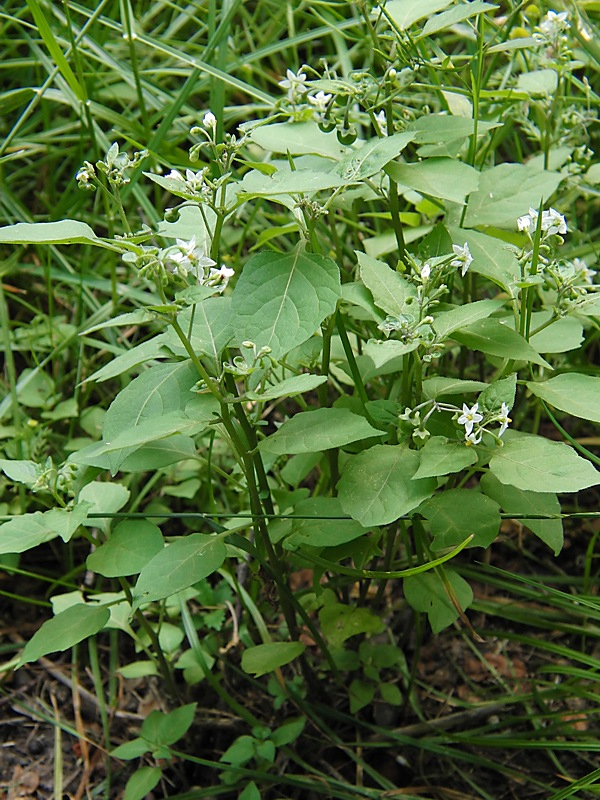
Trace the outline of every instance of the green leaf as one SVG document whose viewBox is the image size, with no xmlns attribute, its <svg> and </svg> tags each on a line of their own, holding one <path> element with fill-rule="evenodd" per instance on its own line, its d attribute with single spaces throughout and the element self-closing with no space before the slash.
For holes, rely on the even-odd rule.
<svg viewBox="0 0 600 800">
<path fill-rule="evenodd" d="M 252 781 L 248 783 L 240 795 L 238 800 L 261 800 L 261 796 L 259 791 L 255 783 Z"/>
<path fill-rule="evenodd" d="M 300 642 L 275 642 L 263 644 L 248 648 L 242 654 L 241 666 L 244 671 L 257 677 L 267 674 L 289 663 L 302 654 L 306 646 Z"/>
<path fill-rule="evenodd" d="M 85 379 L 84 383 L 91 382 L 102 382 L 122 374 L 150 361 L 171 356 L 170 350 L 166 348 L 166 334 L 160 334 L 151 339 L 133 347 L 117 356 L 104 366 Z"/>
<path fill-rule="evenodd" d="M 343 510 L 366 527 L 388 524 L 413 510 L 424 500 L 433 494 L 438 484 L 433 478 L 418 479 L 414 478 L 419 466 L 419 455 L 401 446 L 378 445 L 368 449 L 350 459 L 345 466 L 338 487 L 339 497 Z"/>
<path fill-rule="evenodd" d="M 292 397 L 299 394 L 312 391 L 327 381 L 327 376 L 322 375 L 302 374 L 284 380 L 274 385 L 269 385 L 261 392 L 247 391 L 246 396 L 249 400 L 267 401 L 283 397 Z"/>
<path fill-rule="evenodd" d="M 200 377 L 189 360 L 182 362 L 177 362 L 157 365 L 146 370 L 117 395 L 105 415 L 103 429 L 103 449 L 111 453 L 110 460 L 111 469 L 114 473 L 128 456 L 144 443 L 161 438 L 177 431 L 181 432 L 185 426 L 183 410 L 192 397 L 190 391 Z M 125 434 L 125 438 L 115 447 L 114 443 L 120 434 Z M 152 438 L 151 431 L 155 422 L 157 435 Z M 168 421 L 158 424 L 168 416 Z"/>
<path fill-rule="evenodd" d="M 376 436 L 383 436 L 382 431 L 372 427 L 365 418 L 356 414 L 345 408 L 321 408 L 306 412 L 300 412 L 284 423 L 275 434 L 268 437 L 259 444 L 259 450 L 279 455 L 316 452 L 344 446 L 349 443 Z"/>
<path fill-rule="evenodd" d="M 103 481 L 95 481 L 84 486 L 79 495 L 79 500 L 90 503 L 88 514 L 95 514 L 106 513 L 110 516 L 103 518 L 86 519 L 84 523 L 87 527 L 99 527 L 105 530 L 111 521 L 110 515 L 119 511 L 128 502 L 130 495 L 129 490 L 121 484 Z"/>
<path fill-rule="evenodd" d="M 584 339 L 584 331 L 582 321 L 573 317 L 563 317 L 554 321 L 547 327 L 531 336 L 530 343 L 539 353 L 559 353 L 566 352 L 580 348 Z M 550 312 L 535 312 L 532 316 L 531 330 L 534 330 L 552 316 Z"/>
<path fill-rule="evenodd" d="M 86 562 L 88 569 L 107 577 L 121 577 L 139 573 L 149 560 L 164 548 L 164 541 L 160 528 L 148 520 L 140 519 L 130 519 L 119 523 L 112 532 L 108 542 L 100 546 L 89 555 Z"/>
<path fill-rule="evenodd" d="M 463 489 L 450 489 L 429 499 L 419 507 L 419 511 L 429 521 L 434 540 L 432 544 L 433 549 L 437 550 L 456 546 L 471 535 L 475 536 L 468 546 L 487 548 L 497 537 L 501 521 L 498 504 L 488 497 L 473 490 Z"/>
<path fill-rule="evenodd" d="M 600 422 L 600 378 L 578 373 L 565 373 L 541 382 L 526 382 L 528 389 L 535 395 L 556 408 L 577 417 L 594 422 Z"/>
<path fill-rule="evenodd" d="M 137 737 L 117 747 L 110 751 L 110 755 L 115 758 L 123 760 L 132 760 L 140 757 L 152 749 L 149 742 L 143 738 Z"/>
<path fill-rule="evenodd" d="M 182 362 L 177 362 L 157 365 L 145 370 L 120 392 L 110 406 L 105 415 L 103 429 L 103 437 L 106 442 L 112 441 L 117 435 L 134 427 L 146 419 L 158 419 L 173 411 L 182 411 L 191 397 L 190 391 L 199 379 L 199 375 L 189 360 Z"/>
<path fill-rule="evenodd" d="M 123 796 L 123 800 L 144 800 L 149 794 L 158 784 L 162 775 L 162 769 L 158 767 L 145 766 L 140 768 L 129 778 L 125 787 L 125 792 Z"/>
<path fill-rule="evenodd" d="M 399 155 L 402 151 L 415 137 L 413 133 L 405 131 L 382 138 L 377 137 L 370 140 L 357 149 L 352 149 L 337 163 L 332 172 L 340 176 L 345 183 L 357 182 L 370 177 L 378 173 L 391 161 Z"/>
<path fill-rule="evenodd" d="M 143 603 L 163 599 L 191 586 L 216 571 L 226 558 L 226 547 L 222 539 L 211 535 L 195 533 L 177 539 L 154 556 L 142 569 L 133 591 L 134 607 L 138 607 Z"/>
<path fill-rule="evenodd" d="M 209 298 L 197 304 L 191 309 L 187 309 L 178 315 L 178 322 L 183 331 L 189 336 L 192 347 L 196 354 L 206 356 L 209 360 L 212 367 L 219 374 L 221 370 L 221 355 L 223 350 L 230 342 L 234 335 L 231 298 L 219 296 Z M 187 351 L 172 327 L 165 336 L 165 341 L 170 350 L 178 356 L 187 357 Z M 200 377 L 195 372 L 196 382 Z"/>
<path fill-rule="evenodd" d="M 468 270 L 483 275 L 508 292 L 511 297 L 516 293 L 515 285 L 520 279 L 520 268 L 515 247 L 505 242 L 483 233 L 453 227 L 449 229 L 453 242 L 462 246 L 467 243 L 473 257 L 473 261 Z"/>
<path fill-rule="evenodd" d="M 466 227 L 474 227 L 478 225 L 489 225 L 516 230 L 518 217 L 526 213 L 530 207 L 538 208 L 542 199 L 551 197 L 558 187 L 563 176 L 559 173 L 541 169 L 534 165 L 524 165 L 516 163 L 504 163 L 487 169 L 481 173 L 479 189 L 470 196 L 464 223 Z"/>
<path fill-rule="evenodd" d="M 114 245 L 110 245 L 97 237 L 92 228 L 85 223 L 68 219 L 56 222 L 38 223 L 20 223 L 0 228 L 0 243 L 25 244 L 93 244 L 103 246 L 109 249 L 118 249 Z"/>
<path fill-rule="evenodd" d="M 299 718 L 289 720 L 278 728 L 272 733 L 270 738 L 276 747 L 281 747 L 295 742 L 301 734 L 306 724 L 306 717 L 297 717 Z"/>
<path fill-rule="evenodd" d="M 420 461 L 419 468 L 414 476 L 415 479 L 439 476 L 455 473 L 475 464 L 477 460 L 477 455 L 473 448 L 465 446 L 464 442 L 451 441 L 442 436 L 434 436 L 426 441 L 425 445 L 419 452 Z"/>
<path fill-rule="evenodd" d="M 387 264 L 359 251 L 356 251 L 359 264 L 361 281 L 369 289 L 376 305 L 388 314 L 393 315 L 399 315 L 404 312 L 407 301 L 416 297 L 416 288 L 398 273 L 390 268 Z"/>
<path fill-rule="evenodd" d="M 375 694 L 375 684 L 359 679 L 353 679 L 349 688 L 350 711 L 353 715 L 372 702 Z"/>
<path fill-rule="evenodd" d="M 452 4 L 452 0 L 389 0 L 385 8 L 396 24 L 401 30 L 405 30 L 419 20 L 429 17 L 439 11 L 446 8 Z"/>
<path fill-rule="evenodd" d="M 517 81 L 517 89 L 526 93 L 530 96 L 548 96 L 552 95 L 556 92 L 558 84 L 558 72 L 553 69 L 541 69 L 539 70 L 529 70 L 520 74 Z"/>
<path fill-rule="evenodd" d="M 0 468 L 11 481 L 31 486 L 38 480 L 40 468 L 39 465 L 30 460 L 16 460 L 0 459 Z"/>
<path fill-rule="evenodd" d="M 515 401 L 517 382 L 517 375 L 514 373 L 508 377 L 495 381 L 487 387 L 481 394 L 478 400 L 481 409 L 485 412 L 500 412 L 503 402 L 511 410 Z"/>
<path fill-rule="evenodd" d="M 197 704 L 191 703 L 179 707 L 167 713 L 154 709 L 146 718 L 142 724 L 141 731 L 141 736 L 156 747 L 167 746 L 173 744 L 183 737 L 193 723 Z"/>
<path fill-rule="evenodd" d="M 400 690 L 396 684 L 388 683 L 380 683 L 378 688 L 383 701 L 388 704 L 394 706 L 401 706 L 403 702 L 403 697 Z"/>
<path fill-rule="evenodd" d="M 451 158 L 430 158 L 420 162 L 407 164 L 391 163 L 386 167 L 386 171 L 393 180 L 405 187 L 431 197 L 448 200 L 462 204 L 470 193 L 476 192 L 479 185 L 479 172 L 469 165 Z"/>
<path fill-rule="evenodd" d="M 479 392 L 486 389 L 488 384 L 478 381 L 465 380 L 436 376 L 423 380 L 423 388 L 424 396 L 428 399 L 435 399 L 441 396 L 450 395 L 461 395 L 466 393 Z"/>
<path fill-rule="evenodd" d="M 578 456 L 574 449 L 561 442 L 551 441 L 538 436 L 517 434 L 502 447 L 495 450 L 490 461 L 490 470 L 501 483 L 511 485 L 525 491 L 538 492 L 575 492 L 600 483 L 600 475 L 590 462 Z"/>
<path fill-rule="evenodd" d="M 477 321 L 454 333 L 452 338 L 472 349 L 480 351 L 486 354 L 506 359 L 528 361 L 552 369 L 551 365 L 544 359 L 537 352 L 521 335 L 509 326 L 494 318 L 489 318 Z"/>
<path fill-rule="evenodd" d="M 309 121 L 297 123 L 276 123 L 257 127 L 249 134 L 251 139 L 266 150 L 285 154 L 289 152 L 292 156 L 304 154 L 315 154 L 335 159 L 339 159 L 347 149 L 338 142 L 335 132 L 325 133 L 320 130 L 316 122 Z"/>
<path fill-rule="evenodd" d="M 44 656 L 57 651 L 64 651 L 81 641 L 95 634 L 104 628 L 110 617 L 110 612 L 106 607 L 89 605 L 81 603 L 69 608 L 44 623 L 25 646 L 20 658 L 18 666 L 35 661 Z"/>
<path fill-rule="evenodd" d="M 314 194 L 319 191 L 335 188 L 346 185 L 348 181 L 331 171 L 332 162 L 328 159 L 323 159 L 323 167 L 321 171 L 306 169 L 300 169 L 292 170 L 281 166 L 273 176 L 262 175 L 258 170 L 251 171 L 245 175 L 241 185 L 244 199 L 248 199 L 256 197 L 274 197 L 278 195 Z"/>
<path fill-rule="evenodd" d="M 15 516 L 10 520 L 0 525 L 0 555 L 10 553 L 21 553 L 60 536 L 65 542 L 69 541 L 79 526 L 83 524 L 91 507 L 91 503 L 81 501 L 73 509 L 63 509 L 57 508 L 44 512 L 37 512 Z"/>
<path fill-rule="evenodd" d="M 368 531 L 354 519 L 327 519 L 327 517 L 343 517 L 344 513 L 338 498 L 324 497 L 311 497 L 297 503 L 294 508 L 294 515 L 310 517 L 314 515 L 315 519 L 298 519 L 292 521 L 291 534 L 286 538 L 284 547 L 289 550 L 295 550 L 299 547 L 307 546 L 319 548 L 337 546 L 352 541 Z"/>
<path fill-rule="evenodd" d="M 367 608 L 346 605 L 335 602 L 328 603 L 320 610 L 318 615 L 322 630 L 329 644 L 333 647 L 337 647 L 353 636 L 365 633 L 379 633 L 384 629 L 385 623 L 376 613 Z"/>
<path fill-rule="evenodd" d="M 453 623 L 459 616 L 459 612 L 450 598 L 442 580 L 436 573 L 430 571 L 403 579 L 405 598 L 412 608 L 418 611 L 427 613 L 432 630 L 436 634 Z M 449 568 L 444 568 L 444 574 L 457 600 L 460 607 L 463 611 L 472 603 L 473 594 L 470 586 L 462 577 Z"/>
<path fill-rule="evenodd" d="M 0 554 L 24 552 L 53 539 L 59 534 L 55 525 L 51 524 L 47 516 L 48 512 L 37 512 L 20 515 L 0 525 Z"/>
<path fill-rule="evenodd" d="M 437 33 L 474 16 L 498 8 L 498 6 L 487 3 L 482 0 L 471 0 L 469 3 L 456 5 L 446 11 L 429 18 L 421 32 L 417 35 L 417 39 Z"/>
<path fill-rule="evenodd" d="M 505 513 L 519 515 L 561 514 L 561 508 L 555 493 L 550 493 L 525 491 L 516 487 L 503 484 L 490 473 L 485 473 L 480 480 L 480 486 L 483 492 L 497 502 Z M 564 539 L 562 519 L 524 519 L 519 521 L 552 549 L 555 555 L 559 554 L 562 548 Z"/>
<path fill-rule="evenodd" d="M 259 349 L 264 346 L 271 347 L 273 359 L 278 359 L 313 335 L 325 318 L 334 312 L 341 292 L 339 269 L 333 260 L 327 257 L 305 252 L 300 246 L 294 252 L 285 254 L 271 252 L 257 254 L 249 258 L 231 296 L 236 335 L 239 342 L 246 340 L 254 342 Z"/>
<path fill-rule="evenodd" d="M 455 331 L 465 327 L 481 319 L 487 318 L 495 311 L 504 305 L 504 300 L 498 300 L 486 299 L 471 303 L 467 303 L 450 310 L 442 312 L 434 316 L 434 320 L 433 327 L 439 339 L 444 340 Z"/>
<path fill-rule="evenodd" d="M 474 134 L 474 119 L 464 117 L 444 114 L 426 114 L 419 117 L 408 125 L 407 130 L 414 133 L 414 141 L 418 144 L 428 144 L 441 145 L 458 140 L 462 140 Z M 482 133 L 499 126 L 500 123 L 492 123 L 478 120 L 478 131 Z M 432 255 L 442 255 L 449 251 L 445 250 Z M 458 6 L 457 8 L 465 8 L 465 6 Z"/>
</svg>

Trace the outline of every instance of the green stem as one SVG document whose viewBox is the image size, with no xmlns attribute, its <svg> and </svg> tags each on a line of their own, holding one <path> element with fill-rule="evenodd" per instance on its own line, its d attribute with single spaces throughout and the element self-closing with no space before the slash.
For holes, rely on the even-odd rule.
<svg viewBox="0 0 600 800">
<path fill-rule="evenodd" d="M 366 405 L 369 401 L 369 399 L 348 337 L 343 317 L 338 309 L 335 316 L 336 325 L 348 363 L 354 382 L 356 391 L 362 406 L 364 415 L 369 422 L 375 427 L 375 424 L 367 409 Z"/>
</svg>

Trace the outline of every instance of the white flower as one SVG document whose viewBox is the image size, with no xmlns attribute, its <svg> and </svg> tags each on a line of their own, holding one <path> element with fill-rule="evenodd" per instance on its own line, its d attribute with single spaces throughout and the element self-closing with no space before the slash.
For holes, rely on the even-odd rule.
<svg viewBox="0 0 600 800">
<path fill-rule="evenodd" d="M 384 108 L 375 115 L 375 120 L 380 132 L 383 137 L 387 136 L 388 129 L 387 126 L 387 118 Z"/>
<path fill-rule="evenodd" d="M 208 111 L 203 118 L 202 124 L 205 129 L 210 130 L 208 129 L 214 130 L 217 124 L 217 120 L 214 114 L 210 111 Z"/>
<path fill-rule="evenodd" d="M 292 90 L 300 89 L 300 91 L 306 91 L 306 87 L 304 85 L 307 79 L 307 77 L 301 69 L 296 73 L 289 69 L 286 70 L 286 78 L 278 82 L 278 85 L 285 89 Z"/>
<path fill-rule="evenodd" d="M 475 424 L 483 420 L 483 416 L 478 411 L 478 403 L 476 403 L 470 408 L 465 404 L 463 402 L 463 413 L 458 419 L 458 423 L 465 426 L 466 438 L 472 433 Z"/>
<path fill-rule="evenodd" d="M 574 258 L 572 261 L 573 266 L 579 276 L 583 278 L 585 282 L 589 284 L 593 284 L 593 276 L 597 274 L 597 271 L 590 269 L 587 265 L 582 259 L 578 258 Z"/>
<path fill-rule="evenodd" d="M 551 207 L 549 210 L 542 213 L 542 230 L 549 235 L 557 233 L 560 234 L 567 234 L 567 224 L 564 216 Z"/>
<path fill-rule="evenodd" d="M 332 96 L 331 94 L 327 94 L 320 90 L 316 95 L 308 95 L 307 99 L 317 112 L 321 113 L 325 113 Z"/>
<path fill-rule="evenodd" d="M 566 11 L 560 12 L 549 10 L 539 26 L 539 29 L 550 39 L 554 39 L 570 28 L 570 24 L 568 20 L 568 14 Z"/>
<path fill-rule="evenodd" d="M 431 272 L 431 266 L 426 262 L 422 267 L 421 269 L 420 276 L 423 282 L 427 281 L 429 279 Z"/>
<path fill-rule="evenodd" d="M 204 276 L 204 269 L 215 266 L 216 262 L 205 254 L 204 249 L 197 245 L 195 236 L 188 241 L 177 239 L 176 244 L 179 250 L 169 255 L 169 259 L 177 264 L 177 268 L 180 274 L 186 274 L 191 271 L 202 283 Z"/>
<path fill-rule="evenodd" d="M 464 277 L 469 267 L 473 261 L 473 258 L 469 248 L 468 243 L 465 243 L 463 247 L 457 245 L 453 245 L 453 250 L 457 258 L 450 262 L 452 267 L 462 267 L 461 274 Z"/>
<path fill-rule="evenodd" d="M 548 211 L 542 211 L 541 229 L 546 235 L 559 234 L 566 234 L 568 229 L 566 221 L 564 216 L 551 207 Z M 539 214 L 535 209 L 530 207 L 528 214 L 518 218 L 517 223 L 518 230 L 529 234 L 530 235 L 534 232 L 537 226 Z"/>
<path fill-rule="evenodd" d="M 533 221 L 533 216 L 529 215 L 523 215 L 517 219 L 517 226 L 519 231 L 522 232 L 531 233 L 531 231 L 535 229 L 535 225 Z M 529 209 L 535 216 L 537 219 L 537 212 L 533 209 Z"/>
<path fill-rule="evenodd" d="M 234 269 L 229 268 L 224 265 L 222 265 L 220 269 L 211 269 L 209 275 L 209 280 L 212 284 L 212 282 L 223 283 L 225 286 L 229 280 L 235 273 Z"/>
<path fill-rule="evenodd" d="M 501 423 L 500 429 L 497 435 L 500 437 L 503 435 L 508 426 L 512 420 L 508 416 L 509 412 L 509 408 L 505 402 L 502 402 L 501 409 L 497 421 Z"/>
<path fill-rule="evenodd" d="M 478 433 L 472 432 L 465 434 L 465 442 L 467 446 L 471 446 L 479 444 L 482 440 L 482 433 L 480 430 Z"/>
</svg>

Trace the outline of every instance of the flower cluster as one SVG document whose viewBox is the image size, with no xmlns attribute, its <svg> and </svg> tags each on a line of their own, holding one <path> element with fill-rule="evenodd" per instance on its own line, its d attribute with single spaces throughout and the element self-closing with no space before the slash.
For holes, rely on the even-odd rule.
<svg viewBox="0 0 600 800">
<path fill-rule="evenodd" d="M 542 239 L 555 234 L 563 235 L 567 233 L 568 229 L 565 217 L 553 208 L 551 208 L 547 211 L 542 211 L 541 227 Z M 531 237 L 537 228 L 539 215 L 538 211 L 530 207 L 529 213 L 518 218 L 517 223 L 518 230 L 526 233 Z"/>
<path fill-rule="evenodd" d="M 75 176 L 80 188 L 88 190 L 95 191 L 98 180 L 96 171 L 104 174 L 112 187 L 117 188 L 125 185 L 131 181 L 126 172 L 135 168 L 148 154 L 147 150 L 136 151 L 131 159 L 127 153 L 120 152 L 118 145 L 115 141 L 110 147 L 105 156 L 104 160 L 100 160 L 94 165 L 86 160 Z"/>
<path fill-rule="evenodd" d="M 508 417 L 509 409 L 507 404 L 503 401 L 499 411 L 484 415 L 480 411 L 479 404 L 477 401 L 470 409 L 467 404 L 463 404 L 462 413 L 458 416 L 457 421 L 459 425 L 464 426 L 465 432 L 465 443 L 470 446 L 479 444 L 482 440 L 483 433 L 486 431 L 490 433 L 499 441 L 512 420 Z M 500 422 L 500 429 L 496 432 L 489 431 L 486 426 L 496 422 Z"/>
<path fill-rule="evenodd" d="M 290 103 L 294 105 L 303 101 L 308 91 L 308 87 L 306 86 L 307 76 L 301 67 L 296 74 L 290 69 L 286 69 L 286 78 L 280 81 L 278 85 L 287 90 L 287 97 Z"/>
<path fill-rule="evenodd" d="M 195 237 L 188 241 L 177 239 L 175 247 L 168 249 L 167 264 L 172 264 L 171 271 L 184 278 L 190 273 L 194 275 L 200 285 L 211 286 L 217 286 L 224 289 L 230 277 L 234 275 L 234 270 L 223 265 L 220 269 L 215 269 L 217 263 L 205 253 L 205 248 L 198 244 Z"/>
<path fill-rule="evenodd" d="M 193 236 L 189 241 L 177 239 L 175 245 L 164 249 L 153 246 L 140 245 L 137 249 L 124 253 L 122 258 L 125 262 L 134 264 L 142 276 L 152 280 L 156 280 L 165 285 L 171 280 L 170 276 L 186 279 L 190 274 L 194 276 L 199 285 L 209 287 L 219 292 L 225 288 L 230 278 L 235 274 L 233 269 L 223 266 L 216 268 L 216 262 L 206 254 L 205 248 L 197 242 Z"/>
<path fill-rule="evenodd" d="M 445 412 L 453 414 L 459 425 L 464 427 L 464 441 L 466 446 L 473 446 L 481 443 L 484 431 L 491 434 L 497 443 L 502 444 L 501 439 L 511 421 L 509 414 L 510 410 L 506 402 L 502 402 L 500 409 L 495 411 L 485 411 L 477 401 L 470 407 L 463 402 L 462 410 L 453 404 L 440 402 L 433 400 L 428 400 L 412 409 L 408 407 L 398 418 L 400 423 L 409 424 L 413 427 L 412 438 L 416 441 L 425 441 L 430 435 L 426 425 L 433 412 Z M 490 430 L 488 426 L 497 423 L 501 424 L 499 430 Z"/>
</svg>

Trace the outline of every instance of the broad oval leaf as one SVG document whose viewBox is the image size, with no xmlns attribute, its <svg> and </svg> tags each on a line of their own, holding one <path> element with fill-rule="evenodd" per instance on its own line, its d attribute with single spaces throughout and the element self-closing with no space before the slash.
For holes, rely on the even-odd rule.
<svg viewBox="0 0 600 800">
<path fill-rule="evenodd" d="M 364 417 L 353 413 L 347 408 L 322 408 L 311 411 L 298 413 L 282 425 L 277 432 L 261 442 L 258 447 L 263 451 L 279 455 L 317 452 L 343 446 L 349 443 L 376 436 L 382 436 L 383 432 L 371 426 Z"/>
<path fill-rule="evenodd" d="M 142 519 L 128 519 L 118 524 L 113 531 L 108 541 L 92 552 L 86 560 L 87 568 L 106 577 L 121 577 L 139 573 L 142 569 L 164 546 L 164 541 L 160 528 L 148 520 Z"/>
<path fill-rule="evenodd" d="M 144 800 L 156 786 L 162 777 L 162 769 L 159 767 L 145 766 L 138 769 L 128 780 L 125 789 L 123 800 Z"/>
<path fill-rule="evenodd" d="M 477 455 L 473 448 L 465 446 L 464 441 L 452 441 L 442 436 L 434 436 L 428 440 L 419 452 L 420 461 L 419 468 L 415 474 L 415 478 L 433 477 L 455 473 L 475 464 L 477 460 Z M 464 535 L 460 541 L 464 541 Z"/>
<path fill-rule="evenodd" d="M 495 539 L 499 532 L 501 519 L 498 504 L 485 495 L 469 489 L 450 489 L 438 494 L 421 504 L 419 511 L 429 522 L 434 539 L 432 546 L 434 550 L 444 549 L 458 545 L 471 535 L 474 537 L 467 547 L 480 547 L 487 548 Z"/>
<path fill-rule="evenodd" d="M 402 151 L 415 137 L 414 133 L 405 131 L 382 138 L 374 138 L 367 142 L 358 149 L 353 149 L 337 163 L 332 172 L 338 175 L 347 183 L 360 181 L 378 173 L 391 161 L 399 155 Z"/>
<path fill-rule="evenodd" d="M 226 556 L 226 546 L 222 539 L 212 535 L 196 533 L 184 536 L 169 544 L 148 562 L 142 570 L 133 591 L 134 607 L 138 607 L 143 603 L 163 599 L 191 586 L 216 571 L 222 564 Z"/>
<path fill-rule="evenodd" d="M 400 315 L 405 309 L 407 299 L 416 297 L 416 290 L 413 285 L 385 263 L 362 252 L 356 251 L 359 264 L 361 281 L 369 290 L 377 307 L 390 315 Z"/>
<path fill-rule="evenodd" d="M 276 123 L 257 127 L 249 133 L 250 138 L 265 150 L 291 155 L 316 154 L 330 158 L 339 159 L 347 149 L 340 144 L 335 133 L 323 133 L 315 122 L 310 121 L 291 124 L 287 123 Z"/>
<path fill-rule="evenodd" d="M 352 458 L 345 466 L 341 479 L 338 485 L 339 497 L 343 510 L 366 527 L 391 523 L 416 508 L 419 504 L 432 495 L 437 486 L 437 481 L 433 478 L 418 479 L 414 477 L 419 467 L 419 455 L 401 446 L 377 445 Z"/>
<path fill-rule="evenodd" d="M 466 227 L 474 227 L 478 225 L 489 225 L 516 230 L 518 217 L 526 213 L 530 207 L 538 208 L 542 199 L 552 197 L 563 177 L 560 173 L 541 169 L 534 165 L 526 165 L 515 163 L 503 163 L 485 170 L 481 173 L 479 189 L 470 196 L 464 223 Z"/>
<path fill-rule="evenodd" d="M 108 247 L 107 243 L 99 239 L 91 227 L 85 223 L 74 220 L 67 219 L 61 221 L 51 222 L 27 223 L 23 222 L 0 228 L 0 242 L 4 243 L 25 244 L 71 244 L 78 243 L 93 244 Z M 108 249 L 119 249 L 113 245 Z"/>
<path fill-rule="evenodd" d="M 257 677 L 267 674 L 289 663 L 302 654 L 306 646 L 300 642 L 275 642 L 267 643 L 248 648 L 242 654 L 241 666 L 244 671 Z"/>
<path fill-rule="evenodd" d="M 325 318 L 334 312 L 341 293 L 339 269 L 333 260 L 327 257 L 306 252 L 299 246 L 294 252 L 285 254 L 269 252 L 254 255 L 247 262 L 232 294 L 232 306 L 236 335 L 239 342 L 246 340 L 254 342 L 258 348 L 270 346 L 272 358 L 278 359 L 313 335 Z"/>
<path fill-rule="evenodd" d="M 54 617 L 46 621 L 26 645 L 21 656 L 18 666 L 34 661 L 50 653 L 66 650 L 81 641 L 95 634 L 104 628 L 110 617 L 109 608 L 81 603 L 72 606 Z"/>
<path fill-rule="evenodd" d="M 556 408 L 577 417 L 595 422 L 600 422 L 600 378 L 576 373 L 564 373 L 543 382 L 527 382 L 527 386 L 532 393 Z"/>
<path fill-rule="evenodd" d="M 386 171 L 394 181 L 403 186 L 422 194 L 463 204 L 467 196 L 477 190 L 479 185 L 479 172 L 469 165 L 452 158 L 430 158 L 420 162 L 407 164 L 391 163 L 387 165 Z"/>
<path fill-rule="evenodd" d="M 292 397 L 299 394 L 312 391 L 328 380 L 326 375 L 301 374 L 285 379 L 279 383 L 266 386 L 264 390 L 259 392 L 251 391 L 246 392 L 246 397 L 251 400 L 266 401 L 283 397 Z"/>
<path fill-rule="evenodd" d="M 433 632 L 438 633 L 453 623 L 459 616 L 459 612 L 440 576 L 432 571 L 405 578 L 403 584 L 404 592 L 407 602 L 417 611 L 426 612 Z M 444 571 L 444 575 L 458 604 L 463 611 L 472 603 L 473 593 L 470 586 L 462 577 L 452 570 L 446 567 Z"/>
<path fill-rule="evenodd" d="M 399 28 L 403 30 L 407 29 L 414 23 L 446 8 L 452 4 L 452 0 L 390 0 L 386 5 L 386 11 L 391 17 Z"/>
<path fill-rule="evenodd" d="M 489 464 L 492 474 L 502 483 L 514 486 L 525 491 L 538 492 L 575 492 L 600 483 L 600 475 L 590 462 L 577 455 L 574 449 L 561 442 L 551 441 L 538 436 L 520 435 L 507 442 L 504 446 L 495 450 Z"/>
<path fill-rule="evenodd" d="M 495 318 L 488 318 L 479 320 L 455 332 L 452 338 L 472 349 L 497 357 L 531 362 L 552 369 L 551 365 L 542 357 L 526 339 L 508 325 Z"/>
<path fill-rule="evenodd" d="M 443 340 L 455 331 L 467 326 L 481 319 L 487 318 L 495 311 L 505 305 L 503 300 L 484 299 L 459 306 L 448 311 L 442 312 L 434 316 L 434 320 L 433 327 L 439 339 Z"/>
<path fill-rule="evenodd" d="M 505 513 L 519 515 L 560 515 L 561 507 L 556 495 L 552 493 L 526 491 L 522 489 L 502 483 L 490 473 L 486 473 L 481 477 L 480 486 L 483 492 L 497 502 Z M 523 519 L 519 521 L 530 530 L 558 555 L 562 549 L 564 536 L 562 519 Z"/>
</svg>

